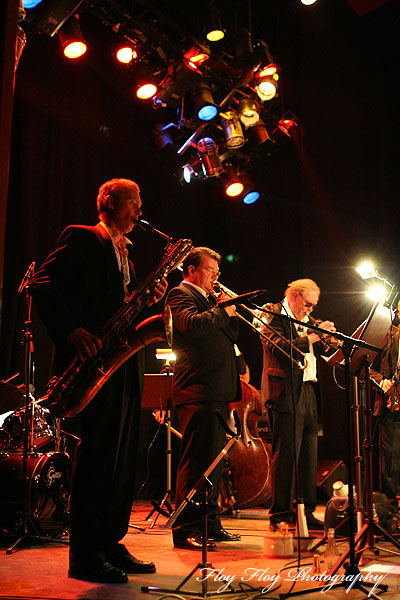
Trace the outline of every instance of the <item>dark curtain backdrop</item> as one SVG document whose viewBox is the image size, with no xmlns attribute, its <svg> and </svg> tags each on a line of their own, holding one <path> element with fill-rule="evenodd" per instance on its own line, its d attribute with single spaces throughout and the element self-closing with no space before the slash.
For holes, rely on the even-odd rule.
<svg viewBox="0 0 400 600">
<path fill-rule="evenodd" d="M 191 237 L 196 245 L 208 245 L 225 255 L 236 255 L 236 262 L 223 261 L 221 282 L 239 293 L 263 287 L 271 290 L 270 301 L 281 297 L 287 282 L 300 277 L 312 277 L 320 284 L 323 293 L 315 316 L 334 320 L 340 332 L 350 334 L 367 315 L 371 304 L 364 297 L 365 286 L 353 270 L 361 254 L 375 257 L 382 272 L 399 283 L 398 184 L 399 2 L 393 2 L 360 18 L 344 0 L 322 0 L 314 10 L 304 10 L 297 1 L 254 2 L 253 26 L 258 36 L 267 40 L 281 68 L 281 99 L 285 108 L 293 111 L 304 123 L 297 143 L 290 140 L 269 159 L 256 159 L 252 171 L 264 197 L 250 207 L 221 196 L 214 181 L 183 188 L 158 158 L 152 136 L 152 127 L 169 116 L 133 99 L 131 79 L 126 69 L 110 60 L 106 32 L 100 22 L 86 22 L 89 53 L 76 63 L 63 58 L 57 39 L 42 36 L 30 37 L 17 71 L 10 188 L 8 207 L 0 379 L 21 372 L 15 383 L 23 382 L 22 332 L 27 313 L 25 297 L 16 293 L 21 280 L 32 260 L 38 265 L 53 249 L 61 230 L 70 223 L 96 223 L 95 199 L 99 185 L 111 177 L 129 177 L 141 186 L 145 218 L 175 238 Z M 325 458 L 341 458 L 344 426 L 344 394 L 333 384 L 331 369 L 324 369 L 325 409 L 325 438 L 322 444 Z M 37 396 L 43 395 L 48 376 L 50 341 L 33 311 Z M 142 231 L 135 231 L 136 265 L 143 277 L 159 262 L 163 243 Z M 240 345 L 251 369 L 251 383 L 259 387 L 262 360 L 260 342 L 249 329 L 242 327 Z M 149 372 L 159 368 L 149 351 Z M 171 285 L 178 283 L 180 275 L 170 276 Z"/>
</svg>

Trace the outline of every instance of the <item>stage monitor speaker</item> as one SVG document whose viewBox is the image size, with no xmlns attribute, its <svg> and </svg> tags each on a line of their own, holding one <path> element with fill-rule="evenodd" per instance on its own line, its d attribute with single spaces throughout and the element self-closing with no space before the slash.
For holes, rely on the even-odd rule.
<svg viewBox="0 0 400 600">
<path fill-rule="evenodd" d="M 347 484 L 347 469 L 342 460 L 327 460 L 325 461 L 318 461 L 317 472 L 317 495 L 319 499 L 324 500 L 330 499 L 333 494 L 333 489 L 332 487 L 334 482 L 339 480 Z"/>
</svg>

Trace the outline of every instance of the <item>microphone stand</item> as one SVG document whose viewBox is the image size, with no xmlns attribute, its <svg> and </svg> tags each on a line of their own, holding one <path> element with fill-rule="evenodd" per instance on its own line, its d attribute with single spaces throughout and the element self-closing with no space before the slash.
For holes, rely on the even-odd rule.
<svg viewBox="0 0 400 600">
<path fill-rule="evenodd" d="M 22 521 L 20 525 L 20 535 L 10 548 L 6 548 L 6 554 L 11 554 L 19 544 L 29 537 L 28 524 L 28 455 L 32 452 L 33 438 L 33 403 L 30 402 L 30 395 L 34 385 L 33 377 L 34 369 L 34 362 L 33 358 L 34 354 L 31 316 L 32 298 L 30 291 L 30 287 L 34 274 L 35 262 L 32 262 L 24 276 L 17 292 L 21 294 L 25 291 L 27 306 L 27 318 L 25 322 L 25 328 L 23 332 L 24 356 L 24 378 L 25 400 L 23 449 L 22 463 L 23 469 L 23 498 Z"/>
<path fill-rule="evenodd" d="M 330 577 L 336 573 L 349 556 L 349 563 L 345 564 L 345 573 L 341 581 L 333 583 L 331 579 L 328 580 L 330 589 L 339 586 L 345 587 L 346 582 L 353 588 L 362 590 L 367 596 L 380 600 L 379 596 L 374 593 L 373 589 L 378 588 L 383 592 L 389 588 L 386 584 L 373 584 L 362 581 L 362 576 L 359 570 L 356 558 L 356 545 L 354 525 L 354 516 L 355 512 L 353 490 L 353 464 L 354 450 L 352 408 L 352 389 L 351 354 L 354 348 L 362 348 L 377 353 L 382 349 L 357 338 L 350 337 L 338 332 L 332 332 L 320 328 L 307 322 L 307 328 L 313 330 L 319 334 L 325 334 L 335 338 L 341 342 L 341 351 L 344 357 L 345 379 L 346 416 L 347 428 L 346 433 L 347 449 L 349 501 L 348 508 L 349 530 L 349 549 L 341 555 L 333 567 L 328 572 L 326 576 Z M 326 591 L 326 584 L 321 586 L 288 592 L 278 597 L 282 600 L 291 596 L 303 595 L 320 591 Z M 260 308 L 261 311 L 297 324 L 304 326 L 304 322 L 282 314 L 278 314 L 265 308 Z M 359 536 L 364 535 L 365 531 L 361 530 Z"/>
</svg>

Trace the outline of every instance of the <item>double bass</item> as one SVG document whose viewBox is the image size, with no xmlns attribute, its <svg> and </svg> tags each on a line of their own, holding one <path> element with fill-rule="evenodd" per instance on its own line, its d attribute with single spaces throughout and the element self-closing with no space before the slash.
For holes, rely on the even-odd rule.
<svg viewBox="0 0 400 600">
<path fill-rule="evenodd" d="M 229 425 L 233 429 L 233 410 L 237 410 L 242 426 L 242 435 L 230 449 L 226 459 L 223 482 L 221 489 L 220 505 L 221 510 L 228 509 L 238 510 L 266 504 L 271 496 L 271 445 L 259 436 L 258 421 L 263 415 L 263 408 L 260 394 L 253 386 L 241 380 L 242 398 L 240 402 L 236 402 L 229 405 L 230 410 Z"/>
</svg>

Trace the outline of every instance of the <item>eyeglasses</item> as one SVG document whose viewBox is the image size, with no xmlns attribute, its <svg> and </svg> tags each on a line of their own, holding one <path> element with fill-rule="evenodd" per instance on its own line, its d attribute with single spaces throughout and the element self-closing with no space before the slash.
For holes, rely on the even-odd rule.
<svg viewBox="0 0 400 600">
<path fill-rule="evenodd" d="M 221 273 L 218 269 L 217 271 L 212 268 L 213 267 L 207 267 L 201 266 L 199 267 L 207 271 L 211 274 L 217 278 L 220 276 Z"/>
<path fill-rule="evenodd" d="M 303 301 L 306 308 L 308 309 L 312 309 L 316 307 L 317 305 L 317 303 L 307 302 L 303 296 L 301 295 L 303 294 L 299 294 Z"/>
</svg>

